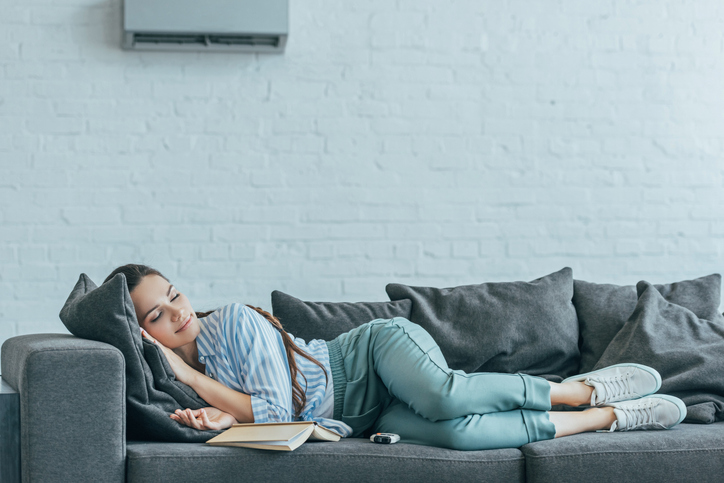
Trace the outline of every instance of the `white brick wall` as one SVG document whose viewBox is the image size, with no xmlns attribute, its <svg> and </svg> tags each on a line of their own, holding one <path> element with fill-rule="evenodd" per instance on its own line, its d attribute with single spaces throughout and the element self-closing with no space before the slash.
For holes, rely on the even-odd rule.
<svg viewBox="0 0 724 483">
<path fill-rule="evenodd" d="M 87 272 L 98 284 L 113 267 L 130 261 L 150 263 L 171 277 L 201 310 L 235 300 L 270 307 L 269 294 L 274 288 L 313 300 L 385 300 L 384 285 L 392 281 L 443 286 L 499 280 L 529 280 L 569 265 L 580 279 L 611 283 L 668 282 L 722 271 L 724 252 L 724 115 L 724 4 L 717 0 L 680 1 L 374 0 L 353 3 L 324 0 L 292 0 L 289 46 L 284 56 L 125 52 L 119 49 L 121 1 L 63 0 L 0 0 L 0 340 L 29 332 L 64 331 L 56 315 L 80 272 Z"/>
</svg>

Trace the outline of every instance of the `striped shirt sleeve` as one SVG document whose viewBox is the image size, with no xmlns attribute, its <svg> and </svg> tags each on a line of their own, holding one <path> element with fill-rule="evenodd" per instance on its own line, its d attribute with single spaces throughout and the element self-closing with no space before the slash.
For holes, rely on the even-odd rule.
<svg viewBox="0 0 724 483">
<path fill-rule="evenodd" d="M 274 422 L 287 422 L 293 420 L 291 377 L 281 335 L 261 314 L 241 304 L 235 304 L 238 312 L 232 340 L 234 348 L 237 352 L 238 370 L 244 385 L 243 391 L 251 396 L 252 410 L 255 423 Z"/>
</svg>

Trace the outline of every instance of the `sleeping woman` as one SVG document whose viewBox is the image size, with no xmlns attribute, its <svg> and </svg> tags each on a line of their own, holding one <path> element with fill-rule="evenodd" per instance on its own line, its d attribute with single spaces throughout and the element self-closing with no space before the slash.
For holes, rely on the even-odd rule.
<svg viewBox="0 0 724 483">
<path fill-rule="evenodd" d="M 450 369 L 432 337 L 420 326 L 402 318 L 372 320 L 330 341 L 298 339 L 284 331 L 278 320 L 260 308 L 234 303 L 208 313 L 195 313 L 188 299 L 158 271 L 143 265 L 128 264 L 113 271 L 106 281 L 123 272 L 143 336 L 161 348 L 178 380 L 190 386 L 211 406 L 195 410 L 179 408 L 170 417 L 179 423 L 200 430 L 225 429 L 238 422 L 251 423 L 315 420 L 346 437 L 357 437 L 370 432 L 399 433 L 403 442 L 465 450 L 519 447 L 527 443 L 591 431 L 616 431 L 668 429 L 683 421 L 687 409 L 681 400 L 672 396 L 656 394 L 662 381 L 656 369 L 637 364 L 621 364 L 572 377 L 558 383 L 524 374 L 470 373 Z M 550 411 L 553 405 L 591 406 L 583 411 Z"/>
</svg>

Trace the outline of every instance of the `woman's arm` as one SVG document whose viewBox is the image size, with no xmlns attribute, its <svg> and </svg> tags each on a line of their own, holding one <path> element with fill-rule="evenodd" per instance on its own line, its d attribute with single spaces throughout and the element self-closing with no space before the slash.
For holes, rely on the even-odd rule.
<svg viewBox="0 0 724 483">
<path fill-rule="evenodd" d="M 193 388 L 200 397 L 214 407 L 233 416 L 238 422 L 249 423 L 254 422 L 250 396 L 227 387 L 192 368 L 178 355 L 151 337 L 147 332 L 143 331 L 143 336 L 150 340 L 161 349 L 175 374 L 177 380 Z"/>
<path fill-rule="evenodd" d="M 229 388 L 205 375 L 200 373 L 189 367 L 193 373 L 189 379 L 185 380 L 180 380 L 194 389 L 200 397 L 206 401 L 212 406 L 232 415 L 239 423 L 253 423 L 254 419 L 251 402 L 251 397 L 248 395 Z M 184 365 L 186 364 L 181 360 Z"/>
</svg>

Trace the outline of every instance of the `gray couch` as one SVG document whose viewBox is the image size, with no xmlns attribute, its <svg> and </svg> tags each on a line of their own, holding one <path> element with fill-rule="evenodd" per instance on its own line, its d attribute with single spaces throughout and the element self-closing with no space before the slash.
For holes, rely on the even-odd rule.
<svg viewBox="0 0 724 483">
<path fill-rule="evenodd" d="M 684 423 L 671 430 L 583 434 L 525 445 L 520 448 L 468 452 L 406 444 L 378 445 L 360 437 L 334 443 L 306 443 L 292 453 L 223 447 L 180 441 L 187 434 L 144 427 L 167 424 L 168 417 L 150 397 L 141 406 L 130 385 L 174 391 L 165 378 L 171 369 L 149 361 L 154 371 L 139 368 L 158 351 L 134 339 L 119 348 L 97 340 L 111 330 L 130 332 L 137 324 L 121 279 L 99 291 L 83 275 L 68 301 L 76 312 L 60 314 L 71 332 L 88 329 L 86 339 L 64 334 L 25 335 L 9 339 L 2 345 L 2 379 L 19 394 L 20 471 L 23 481 L 99 482 L 312 481 L 429 481 L 628 482 L 665 481 L 724 482 L 724 319 L 719 312 L 721 277 L 717 275 L 665 285 L 612 286 L 573 280 L 570 268 L 530 282 L 491 283 L 442 289 L 391 284 L 386 288 L 392 302 L 350 304 L 302 301 L 277 291 L 271 295 L 274 313 L 291 333 L 304 339 L 330 338 L 372 318 L 402 315 L 422 325 L 435 337 L 452 368 L 485 372 L 525 372 L 555 380 L 604 365 L 625 361 L 646 363 L 660 370 L 664 383 L 660 392 L 677 395 L 686 402 L 689 414 Z M 79 294 L 96 295 L 87 309 L 75 302 Z M 130 434 L 146 434 L 149 440 L 135 441 L 126 437 Z M 0 460 L 0 475 L 7 475 L 7 457 Z M 108 310 L 120 296 L 120 309 Z M 206 434 L 191 435 L 204 442 Z"/>
<path fill-rule="evenodd" d="M 2 348 L 2 378 L 19 393 L 21 413 L 21 474 L 24 482 L 193 482 L 222 481 L 327 482 L 338 481 L 367 483 L 371 481 L 540 482 L 657 482 L 666 481 L 721 482 L 724 478 L 724 422 L 709 424 L 682 424 L 672 430 L 601 434 L 589 433 L 529 444 L 520 448 L 467 452 L 406 444 L 376 445 L 364 439 L 349 439 L 334 443 L 306 443 L 290 454 L 240 448 L 210 447 L 200 443 L 135 442 L 126 440 L 124 360 L 119 350 L 109 345 L 60 334 L 40 334 L 15 337 L 6 341 Z"/>
</svg>

